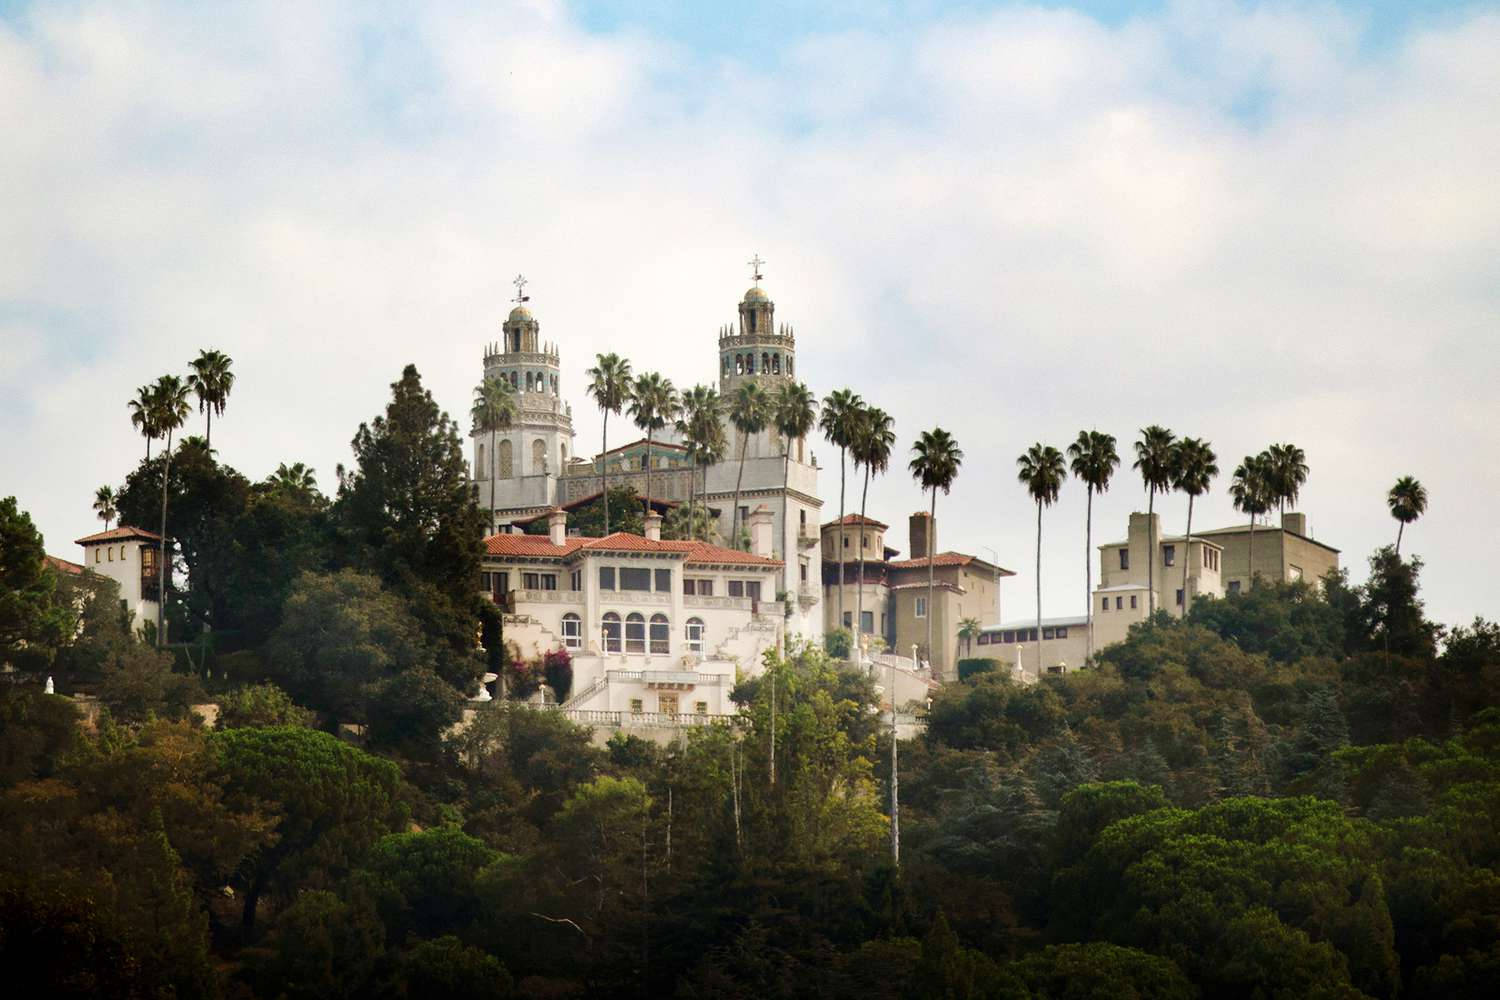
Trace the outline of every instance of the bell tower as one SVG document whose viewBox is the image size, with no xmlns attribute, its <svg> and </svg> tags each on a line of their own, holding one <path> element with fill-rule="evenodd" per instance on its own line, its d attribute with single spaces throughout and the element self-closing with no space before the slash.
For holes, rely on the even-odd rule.
<svg viewBox="0 0 1500 1000">
<path fill-rule="evenodd" d="M 749 262 L 753 270 L 754 286 L 746 291 L 738 307 L 738 323 L 722 327 L 719 332 L 720 394 L 727 398 L 747 379 L 759 381 L 763 389 L 771 393 L 782 382 L 795 380 L 795 338 L 793 329 L 785 325 L 775 327 L 775 304 L 760 286 L 762 261 L 757 255 Z"/>
</svg>

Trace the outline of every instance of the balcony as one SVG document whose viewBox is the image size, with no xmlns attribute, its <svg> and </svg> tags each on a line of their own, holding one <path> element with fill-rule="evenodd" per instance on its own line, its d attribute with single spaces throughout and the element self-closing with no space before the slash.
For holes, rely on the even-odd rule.
<svg viewBox="0 0 1500 1000">
<path fill-rule="evenodd" d="M 509 599 L 504 603 L 510 608 L 526 604 L 558 604 L 583 605 L 585 596 L 582 591 L 559 590 L 512 590 L 509 594 Z"/>
<path fill-rule="evenodd" d="M 683 599 L 684 608 L 741 610 L 747 612 L 754 611 L 754 601 L 750 598 L 709 596 L 685 595 Z"/>
<path fill-rule="evenodd" d="M 817 603 L 821 598 L 821 591 L 816 585 L 810 582 L 803 582 L 798 589 L 798 601 L 803 607 L 807 607 Z"/>
<path fill-rule="evenodd" d="M 814 533 L 810 533 L 804 528 L 799 530 L 797 538 L 798 548 L 803 550 L 813 548 L 819 545 L 821 540 L 818 534 Z"/>
</svg>

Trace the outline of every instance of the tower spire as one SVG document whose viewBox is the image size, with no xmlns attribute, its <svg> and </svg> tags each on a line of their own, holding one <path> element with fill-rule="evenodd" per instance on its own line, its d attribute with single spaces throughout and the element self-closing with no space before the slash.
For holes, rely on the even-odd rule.
<svg viewBox="0 0 1500 1000">
<path fill-rule="evenodd" d="M 762 265 L 767 262 L 756 253 L 753 256 L 751 261 L 747 262 L 752 269 L 752 274 L 755 287 L 758 287 L 763 277 L 761 270 Z"/>
<path fill-rule="evenodd" d="M 519 274 L 510 282 L 515 285 L 517 290 L 517 294 L 513 301 L 519 304 L 529 301 L 529 297 L 524 293 L 524 289 L 528 282 L 523 275 Z"/>
</svg>

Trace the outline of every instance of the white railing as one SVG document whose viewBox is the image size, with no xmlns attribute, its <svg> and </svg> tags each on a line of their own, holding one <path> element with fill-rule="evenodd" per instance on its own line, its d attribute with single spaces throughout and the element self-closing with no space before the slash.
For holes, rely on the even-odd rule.
<svg viewBox="0 0 1500 1000">
<path fill-rule="evenodd" d="M 733 724 L 740 716 L 727 714 L 642 712 L 568 709 L 550 705 L 527 705 L 536 710 L 556 712 L 576 724 L 617 728 L 686 728 Z"/>
<path fill-rule="evenodd" d="M 639 591 L 616 591 L 600 590 L 599 595 L 600 607 L 605 610 L 614 610 L 622 614 L 631 609 L 631 605 L 670 605 L 672 601 L 672 594 L 663 592 Z"/>
<path fill-rule="evenodd" d="M 557 603 L 579 605 L 584 605 L 584 595 L 582 591 L 560 590 L 514 590 L 510 592 L 511 606 L 516 607 L 522 604 L 531 603 Z"/>
<path fill-rule="evenodd" d="M 627 670 L 612 669 L 605 671 L 609 682 L 667 683 L 721 686 L 726 680 L 733 681 L 729 674 L 701 673 L 694 671 L 644 670 Z"/>
<path fill-rule="evenodd" d="M 710 596 L 684 595 L 683 602 L 685 608 L 722 609 L 753 611 L 754 601 L 749 598 Z"/>
</svg>

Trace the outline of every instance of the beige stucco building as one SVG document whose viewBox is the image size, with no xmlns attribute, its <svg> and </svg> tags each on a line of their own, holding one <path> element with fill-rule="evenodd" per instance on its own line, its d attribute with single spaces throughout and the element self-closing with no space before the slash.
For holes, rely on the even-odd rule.
<svg viewBox="0 0 1500 1000">
<path fill-rule="evenodd" d="M 130 617 L 132 628 L 138 630 L 147 622 L 156 623 L 158 611 L 159 570 L 157 560 L 161 545 L 161 536 L 145 529 L 131 526 L 121 526 L 78 539 L 75 544 L 83 548 L 83 564 L 86 569 L 117 582 L 120 597 Z"/>
<path fill-rule="evenodd" d="M 1249 524 L 1208 530 L 1201 533 L 1224 548 L 1222 570 L 1226 592 L 1235 593 L 1247 588 L 1251 573 L 1262 579 L 1274 582 L 1303 580 L 1317 584 L 1329 572 L 1339 567 L 1339 550 L 1312 538 L 1305 513 L 1291 512 L 1283 515 L 1281 526 L 1255 526 L 1253 540 L 1253 570 L 1251 566 L 1251 533 Z"/>
</svg>

